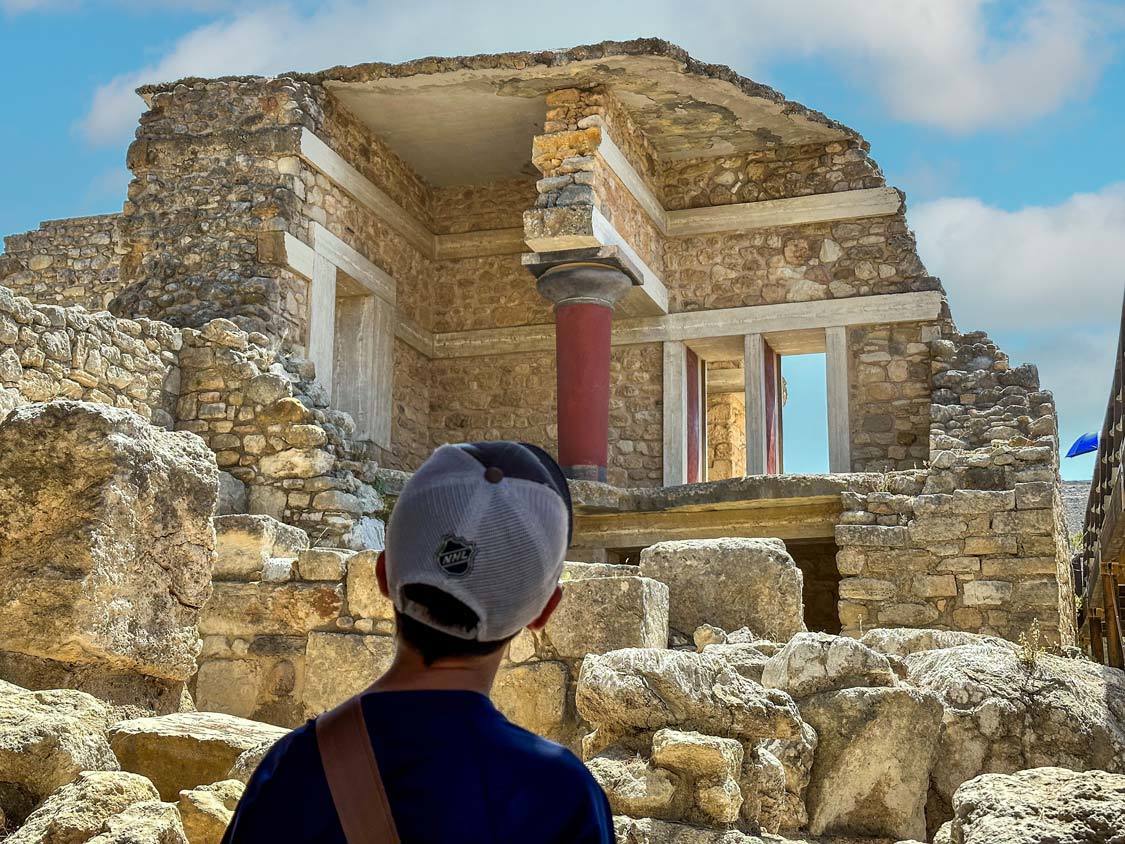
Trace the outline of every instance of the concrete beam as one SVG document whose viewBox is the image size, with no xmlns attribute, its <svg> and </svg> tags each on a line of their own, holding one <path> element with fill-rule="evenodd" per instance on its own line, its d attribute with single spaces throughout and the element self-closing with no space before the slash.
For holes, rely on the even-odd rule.
<svg viewBox="0 0 1125 844">
<path fill-rule="evenodd" d="M 465 258 L 498 255 L 514 255 L 524 253 L 529 248 L 524 240 L 523 227 L 473 231 L 464 233 L 435 235 L 435 260 L 456 260 Z"/>
<path fill-rule="evenodd" d="M 367 291 L 393 305 L 396 300 L 396 282 L 391 276 L 316 221 L 310 223 L 309 232 L 313 250 L 316 254 L 325 257 L 354 280 Z"/>
<path fill-rule="evenodd" d="M 885 187 L 762 201 L 667 212 L 668 237 L 681 237 L 786 226 L 792 226 L 894 214 L 902 207 L 901 194 L 893 188 Z"/>
<path fill-rule="evenodd" d="M 315 364 L 317 380 L 331 399 L 333 393 L 335 314 L 337 278 L 337 267 L 323 255 L 314 255 L 309 291 L 308 334 L 307 343 L 309 360 Z"/>
<path fill-rule="evenodd" d="M 746 467 L 745 471 L 747 475 L 761 475 L 767 472 L 766 394 L 765 383 L 765 341 L 760 334 L 747 334 L 744 339 L 744 362 L 746 454 Z"/>
<path fill-rule="evenodd" d="M 847 329 L 843 326 L 828 328 L 825 333 L 826 339 L 826 373 L 829 461 L 829 471 L 833 473 L 845 473 L 851 471 L 850 447 L 851 443 L 849 397 L 850 393 L 849 362 L 847 343 Z"/>
<path fill-rule="evenodd" d="M 685 348 L 682 342 L 673 341 L 663 343 L 663 486 L 672 486 L 687 483 L 686 423 L 687 412 L 685 366 Z"/>
</svg>

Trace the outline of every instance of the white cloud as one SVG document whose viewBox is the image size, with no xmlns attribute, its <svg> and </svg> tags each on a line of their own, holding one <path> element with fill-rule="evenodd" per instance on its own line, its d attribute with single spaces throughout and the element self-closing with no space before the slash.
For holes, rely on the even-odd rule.
<svg viewBox="0 0 1125 844">
<path fill-rule="evenodd" d="M 960 330 L 983 328 L 1018 362 L 1029 361 L 1038 364 L 1042 386 L 1055 392 L 1064 448 L 1081 432 L 1099 429 L 1109 392 L 1125 278 L 1125 183 L 1115 183 L 1095 193 L 1076 194 L 1059 204 L 1006 211 L 970 198 L 947 198 L 921 204 L 907 214 L 917 236 L 919 251 L 930 273 L 941 277 Z"/>
<path fill-rule="evenodd" d="M 750 74 L 774 61 L 806 56 L 826 56 L 849 76 L 878 93 L 899 118 L 955 131 L 1014 125 L 1049 113 L 1069 98 L 1080 96 L 1096 77 L 1105 59 L 1097 33 L 1121 25 L 1121 13 L 1099 14 L 1098 0 L 1038 0 L 1034 5 L 1018 7 L 1019 17 L 1009 29 L 989 20 L 989 0 L 942 0 L 930 3 L 877 0 L 843 4 L 835 0 L 791 0 L 786 4 L 765 0 L 698 0 L 687 15 L 680 0 L 604 4 L 593 14 L 574 14 L 573 9 L 538 9 L 529 16 L 525 2 L 486 0 L 470 3 L 440 0 L 402 4 L 370 0 L 324 4 L 308 14 L 287 6 L 244 5 L 230 15 L 185 35 L 156 63 L 109 81 L 98 89 L 81 128 L 93 142 L 116 142 L 126 137 L 141 106 L 132 91 L 140 84 L 188 76 L 278 72 L 376 60 L 401 60 L 422 55 L 553 47 L 654 34 L 683 45 L 702 60 L 726 62 Z M 0 0 L 4 2 L 33 3 L 45 0 Z"/>
</svg>

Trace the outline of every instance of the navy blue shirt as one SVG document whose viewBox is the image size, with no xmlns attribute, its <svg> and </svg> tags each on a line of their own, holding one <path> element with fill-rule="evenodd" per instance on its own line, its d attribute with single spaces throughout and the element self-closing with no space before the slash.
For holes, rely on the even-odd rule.
<svg viewBox="0 0 1125 844">
<path fill-rule="evenodd" d="M 614 844 L 612 817 L 606 796 L 583 764 L 570 751 L 508 722 L 484 695 L 469 691 L 397 691 L 367 693 L 362 700 L 365 720 L 402 844 L 502 844 L 508 842 L 547 844 Z M 282 738 L 265 757 L 250 780 L 222 844 L 275 844 L 280 841 L 346 844 L 319 756 L 313 720 Z"/>
</svg>

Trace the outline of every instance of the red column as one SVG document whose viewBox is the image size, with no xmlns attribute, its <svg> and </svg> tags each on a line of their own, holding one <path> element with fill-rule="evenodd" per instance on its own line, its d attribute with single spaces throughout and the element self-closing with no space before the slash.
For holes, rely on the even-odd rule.
<svg viewBox="0 0 1125 844">
<path fill-rule="evenodd" d="M 583 302 L 568 303 L 564 301 L 556 307 L 556 335 L 559 462 L 569 478 L 605 481 L 608 456 L 610 336 L 612 309 L 606 305 Z"/>
<path fill-rule="evenodd" d="M 550 264 L 539 274 L 537 286 L 541 294 L 555 303 L 558 429 L 558 460 L 565 474 L 571 478 L 605 482 L 607 478 L 610 385 L 610 349 L 613 306 L 634 283 L 617 265 L 587 261 Z"/>
</svg>

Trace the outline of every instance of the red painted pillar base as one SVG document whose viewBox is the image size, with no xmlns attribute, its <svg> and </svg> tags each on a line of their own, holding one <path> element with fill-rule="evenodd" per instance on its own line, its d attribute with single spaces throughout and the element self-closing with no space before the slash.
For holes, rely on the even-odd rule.
<svg viewBox="0 0 1125 844">
<path fill-rule="evenodd" d="M 611 327 L 613 306 L 633 284 L 629 276 L 616 266 L 589 262 L 576 262 L 552 266 L 540 275 L 537 287 L 545 297 L 555 302 L 558 428 L 558 460 L 565 474 L 570 478 L 605 482 L 607 478 L 609 420 Z"/>
</svg>

